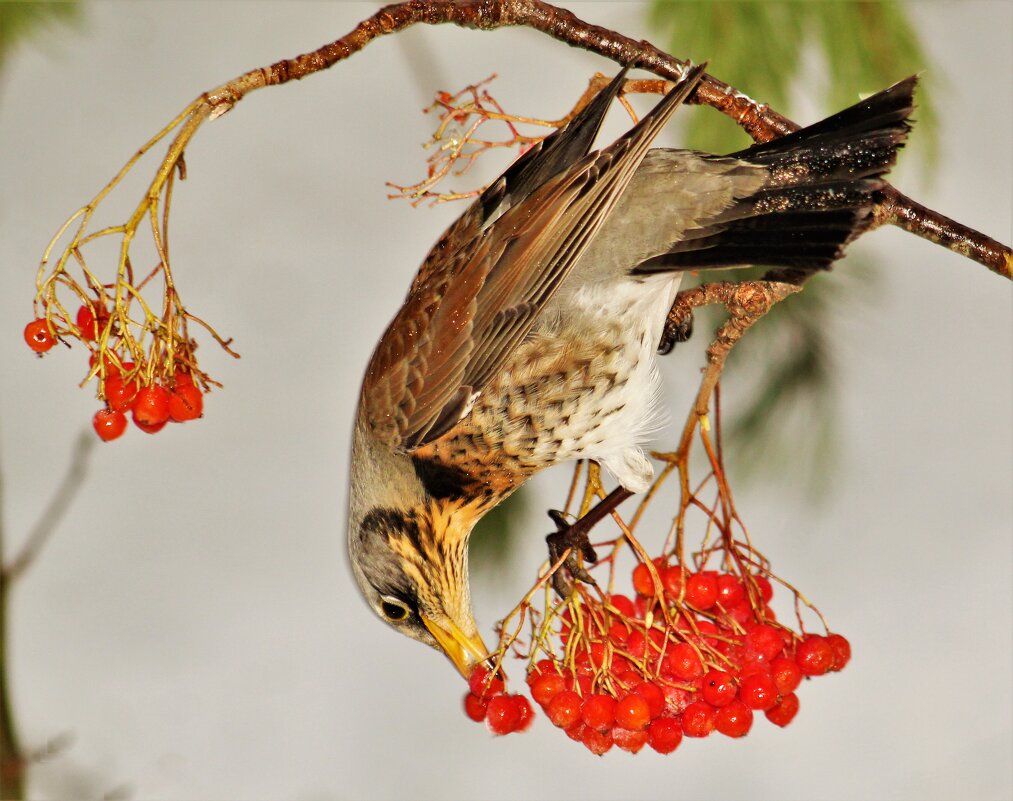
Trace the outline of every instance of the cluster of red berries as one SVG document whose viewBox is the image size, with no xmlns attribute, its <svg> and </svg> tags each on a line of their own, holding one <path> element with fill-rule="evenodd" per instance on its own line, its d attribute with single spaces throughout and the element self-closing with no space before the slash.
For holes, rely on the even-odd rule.
<svg viewBox="0 0 1013 801">
<path fill-rule="evenodd" d="M 467 716 L 477 722 L 485 721 L 490 731 L 497 735 L 526 731 L 533 723 L 533 712 L 530 704 L 525 696 L 518 694 L 509 694 L 505 692 L 505 683 L 501 676 L 492 673 L 482 665 L 477 665 L 469 679 L 469 691 L 464 700 L 464 708 Z"/>
<path fill-rule="evenodd" d="M 730 737 L 743 737 L 751 728 L 755 712 L 763 712 L 768 720 L 783 728 L 795 717 L 800 704 L 795 692 L 804 678 L 841 670 L 850 659 L 850 643 L 841 635 L 798 634 L 778 624 L 768 605 L 773 593 L 771 583 L 761 575 L 741 576 L 713 571 L 691 572 L 657 559 L 652 569 L 642 563 L 633 572 L 635 600 L 623 595 L 608 595 L 603 603 L 587 591 L 562 614 L 559 634 L 565 656 L 562 660 L 544 659 L 534 664 L 527 677 L 531 695 L 553 724 L 597 754 L 603 754 L 615 746 L 635 754 L 646 745 L 661 753 L 674 752 L 684 737 L 704 738 L 715 731 Z"/>
<path fill-rule="evenodd" d="M 108 352 L 102 356 L 104 378 L 100 383 L 100 397 L 105 400 L 106 406 L 95 413 L 91 424 L 98 435 L 104 442 L 119 438 L 126 430 L 128 412 L 137 427 L 147 433 L 157 433 L 170 422 L 184 422 L 202 417 L 203 411 L 203 393 L 188 371 L 178 367 L 172 375 L 145 382 L 145 373 L 132 362 L 119 359 L 119 355 L 110 356 Z M 25 341 L 33 351 L 41 354 L 51 349 L 57 342 L 47 319 L 39 318 L 29 323 L 24 330 Z M 97 341 L 108 322 L 108 316 L 97 318 L 89 306 L 81 306 L 76 315 L 77 336 L 85 342 Z M 97 353 L 92 351 L 90 367 L 95 368 Z"/>
</svg>

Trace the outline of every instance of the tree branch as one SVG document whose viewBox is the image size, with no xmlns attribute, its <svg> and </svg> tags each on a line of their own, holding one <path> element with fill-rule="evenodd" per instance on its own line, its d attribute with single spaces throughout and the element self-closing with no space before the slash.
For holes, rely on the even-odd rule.
<svg viewBox="0 0 1013 801">
<path fill-rule="evenodd" d="M 382 8 L 343 37 L 312 52 L 250 72 L 203 96 L 212 117 L 225 112 L 252 90 L 296 80 L 329 67 L 362 49 L 375 38 L 398 32 L 419 23 L 434 25 L 448 23 L 471 29 L 490 30 L 510 26 L 530 27 L 569 45 L 593 52 L 622 64 L 641 68 L 674 81 L 681 78 L 687 65 L 648 42 L 634 40 L 608 29 L 587 23 L 569 11 L 538 0 L 411 0 Z M 877 222 L 893 224 L 980 263 L 1005 278 L 1013 278 L 1013 256 L 1009 247 L 917 203 L 890 186 L 878 211 Z M 733 119 L 758 143 L 796 131 L 801 126 L 714 77 L 706 74 L 690 102 L 711 106 Z"/>
</svg>

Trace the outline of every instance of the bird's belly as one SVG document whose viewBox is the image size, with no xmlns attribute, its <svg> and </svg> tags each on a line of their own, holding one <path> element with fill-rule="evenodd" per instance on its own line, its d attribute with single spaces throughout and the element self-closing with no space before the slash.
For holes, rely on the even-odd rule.
<svg viewBox="0 0 1013 801">
<path fill-rule="evenodd" d="M 449 433 L 433 444 L 433 456 L 491 484 L 509 484 L 495 491 L 512 488 L 537 471 L 563 461 L 589 457 L 603 463 L 627 487 L 639 491 L 651 476 L 651 468 L 637 445 L 659 425 L 657 368 L 654 360 L 661 326 L 675 290 L 672 277 L 646 294 L 640 282 L 628 294 L 614 289 L 604 293 L 588 290 L 567 298 L 566 310 L 549 316 L 515 352 L 500 374 L 482 391 L 468 415 Z"/>
</svg>

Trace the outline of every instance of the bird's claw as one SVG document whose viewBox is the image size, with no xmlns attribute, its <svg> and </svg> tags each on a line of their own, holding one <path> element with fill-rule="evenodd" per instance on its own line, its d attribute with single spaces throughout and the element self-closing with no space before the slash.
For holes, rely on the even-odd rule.
<svg viewBox="0 0 1013 801">
<path fill-rule="evenodd" d="M 597 562 L 597 555 L 590 543 L 586 527 L 581 525 L 581 519 L 569 525 L 564 514 L 557 510 L 550 510 L 549 515 L 557 527 L 557 531 L 546 536 L 550 561 L 554 564 L 569 550 L 563 563 L 552 576 L 553 587 L 558 595 L 563 598 L 569 597 L 573 588 L 572 578 L 588 584 L 595 585 L 594 579 L 583 566 L 582 560 L 591 563 Z"/>
<path fill-rule="evenodd" d="M 666 319 L 661 338 L 657 351 L 659 355 L 666 355 L 671 352 L 676 344 L 688 341 L 691 337 L 693 330 L 694 318 L 691 310 L 687 310 L 684 314 L 677 316 L 671 315 Z"/>
</svg>

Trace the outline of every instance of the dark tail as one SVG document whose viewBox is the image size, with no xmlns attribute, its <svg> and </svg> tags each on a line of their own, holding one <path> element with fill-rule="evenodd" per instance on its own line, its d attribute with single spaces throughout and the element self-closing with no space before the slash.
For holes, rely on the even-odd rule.
<svg viewBox="0 0 1013 801">
<path fill-rule="evenodd" d="M 843 253 L 844 247 L 867 228 L 884 182 L 880 178 L 890 169 L 909 131 L 916 76 L 912 76 L 829 118 L 794 133 L 726 156 L 768 168 L 771 178 L 762 190 L 737 202 L 703 227 L 691 231 L 668 252 L 637 267 L 636 273 L 728 267 L 756 264 L 785 268 L 780 277 L 790 281 L 817 270 L 828 269 Z"/>
</svg>

